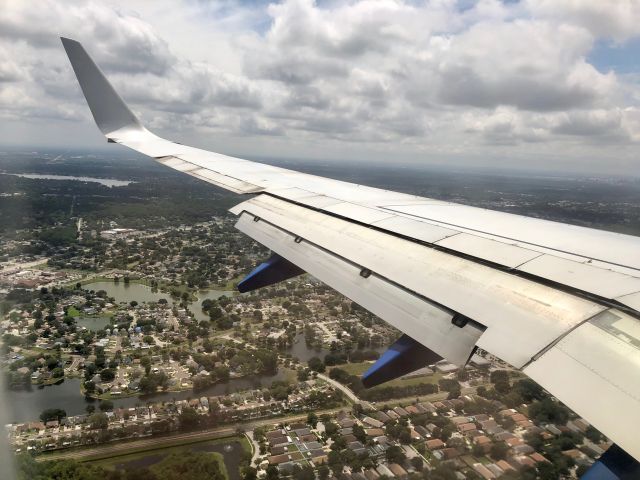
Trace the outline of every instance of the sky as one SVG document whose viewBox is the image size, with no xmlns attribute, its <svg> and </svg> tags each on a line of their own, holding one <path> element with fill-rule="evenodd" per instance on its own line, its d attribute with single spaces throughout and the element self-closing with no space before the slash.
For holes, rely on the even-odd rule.
<svg viewBox="0 0 640 480">
<path fill-rule="evenodd" d="M 359 0 L 208 1 L 204 0 L 104 1 L 4 0 L 0 15 L 0 149 L 14 146 L 104 149 L 105 141 L 94 124 L 58 38 L 63 35 L 81 41 L 145 125 L 155 133 L 176 141 L 237 156 L 446 164 L 461 166 L 537 168 L 640 176 L 640 0 L 429 0 L 425 1 Z"/>
</svg>

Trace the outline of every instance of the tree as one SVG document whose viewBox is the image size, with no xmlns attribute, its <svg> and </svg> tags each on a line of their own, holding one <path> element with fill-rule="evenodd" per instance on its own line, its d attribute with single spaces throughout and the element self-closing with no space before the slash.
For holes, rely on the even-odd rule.
<svg viewBox="0 0 640 480">
<path fill-rule="evenodd" d="M 434 468 L 430 473 L 429 480 L 457 480 L 456 471 L 450 466 L 446 464 L 442 464 Z"/>
<path fill-rule="evenodd" d="M 367 437 L 365 430 L 361 425 L 355 424 L 354 425 L 352 431 L 353 435 L 362 443 L 366 443 Z"/>
<path fill-rule="evenodd" d="M 603 436 L 601 432 L 591 425 L 590 425 L 586 428 L 585 435 L 591 442 L 598 443 L 603 440 Z"/>
<path fill-rule="evenodd" d="M 55 479 L 61 480 L 72 479 L 95 480 L 121 480 L 120 473 L 111 472 L 101 467 L 85 463 L 79 463 L 73 460 L 61 460 L 45 462 L 36 462 L 32 455 L 25 453 L 16 456 L 16 471 L 18 480 Z M 155 477 L 145 477 L 145 480 L 155 480 Z M 123 480 L 129 480 L 126 476 Z"/>
<path fill-rule="evenodd" d="M 520 395 L 524 401 L 528 403 L 534 400 L 541 400 L 544 396 L 544 392 L 543 388 L 534 381 L 528 378 L 519 380 L 514 384 L 515 388 Z"/>
<path fill-rule="evenodd" d="M 104 429 L 108 428 L 108 416 L 104 413 L 93 413 L 89 418 L 89 423 L 92 429 Z"/>
<path fill-rule="evenodd" d="M 539 433 L 529 432 L 524 434 L 523 438 L 527 444 L 528 444 L 537 451 L 541 451 L 544 445 L 544 439 Z"/>
<path fill-rule="evenodd" d="M 95 383 L 92 381 L 86 381 L 85 383 L 84 381 L 84 386 L 87 393 L 91 393 L 95 392 Z"/>
<path fill-rule="evenodd" d="M 143 366 L 145 370 L 145 373 L 148 375 L 151 369 L 151 361 L 150 357 L 146 356 L 140 359 L 140 363 L 142 367 Z"/>
<path fill-rule="evenodd" d="M 107 368 L 100 371 L 100 379 L 101 377 L 102 381 L 109 382 L 114 380 L 115 378 L 115 371 Z"/>
<path fill-rule="evenodd" d="M 555 480 L 561 477 L 560 472 L 556 466 L 551 463 L 547 462 L 541 462 L 536 465 L 538 472 L 538 478 L 541 480 Z"/>
<path fill-rule="evenodd" d="M 195 429 L 199 426 L 200 422 L 200 417 L 197 413 L 193 408 L 188 407 L 183 409 L 178 418 L 179 419 L 180 427 L 184 430 L 191 430 Z"/>
<path fill-rule="evenodd" d="M 507 453 L 509 448 L 505 443 L 501 442 L 496 442 L 491 446 L 490 453 L 491 457 L 496 460 L 500 460 L 506 458 Z"/>
<path fill-rule="evenodd" d="M 315 480 L 315 474 L 313 469 L 310 465 L 305 465 L 304 467 L 296 469 L 292 477 L 296 480 Z"/>
<path fill-rule="evenodd" d="M 529 408 L 529 416 L 539 423 L 552 423 L 562 425 L 566 424 L 569 418 L 569 410 L 561 404 L 552 400 L 551 398 L 545 398 L 531 404 Z"/>
<path fill-rule="evenodd" d="M 141 379 L 140 378 L 139 387 L 140 391 L 144 394 L 148 395 L 156 392 L 157 390 L 158 384 L 153 375 L 147 375 Z"/>
<path fill-rule="evenodd" d="M 249 466 L 243 468 L 241 473 L 242 475 L 242 479 L 245 480 L 256 480 L 257 478 L 257 472 L 256 468 Z"/>
<path fill-rule="evenodd" d="M 339 451 L 344 449 L 347 447 L 347 443 L 345 438 L 341 435 L 337 435 L 333 437 L 333 442 L 331 446 L 331 450 L 339 452 Z"/>
<path fill-rule="evenodd" d="M 412 466 L 417 470 L 415 471 L 421 472 L 423 468 L 424 464 L 423 460 L 421 457 L 417 456 L 412 458 L 411 457 L 411 462 Z"/>
<path fill-rule="evenodd" d="M 55 378 L 63 378 L 64 376 L 64 372 L 63 368 L 57 367 L 59 368 L 55 368 L 52 372 L 52 376 Z"/>
<path fill-rule="evenodd" d="M 42 411 L 40 415 L 41 421 L 45 423 L 49 421 L 56 420 L 58 421 L 67 416 L 66 411 L 62 409 L 56 408 L 50 408 Z"/>
<path fill-rule="evenodd" d="M 325 365 L 323 361 L 319 358 L 314 356 L 314 357 L 310 358 L 308 362 L 308 365 L 310 369 L 317 372 L 322 373 L 325 371 Z"/>
<path fill-rule="evenodd" d="M 397 463 L 401 464 L 406 460 L 406 456 L 402 448 L 396 445 L 395 445 L 388 448 L 385 453 L 386 460 L 390 463 Z"/>
<path fill-rule="evenodd" d="M 113 410 L 114 406 L 113 402 L 109 400 L 101 400 L 99 404 L 99 409 L 104 412 L 105 411 L 109 411 Z"/>
<path fill-rule="evenodd" d="M 475 444 L 472 449 L 472 454 L 476 457 L 480 457 L 484 456 L 485 451 L 483 446 L 478 444 Z"/>
<path fill-rule="evenodd" d="M 340 430 L 339 426 L 335 423 L 329 420 L 330 421 L 323 421 L 325 427 L 325 431 L 328 437 L 332 437 Z"/>
<path fill-rule="evenodd" d="M 496 383 L 501 381 L 506 382 L 510 381 L 509 380 L 508 372 L 505 370 L 494 370 L 496 371 L 492 371 L 490 375 L 490 379 L 491 383 Z"/>
<path fill-rule="evenodd" d="M 504 370 L 496 370 L 490 373 L 490 381 L 494 384 L 495 390 L 503 394 L 509 393 L 510 388 L 508 371 Z"/>
<path fill-rule="evenodd" d="M 269 465 L 266 470 L 266 480 L 278 480 L 279 476 L 278 468 L 274 465 Z"/>
<path fill-rule="evenodd" d="M 330 470 L 326 465 L 322 464 L 318 467 L 318 474 L 319 480 L 327 480 L 328 477 L 330 473 Z"/>
<path fill-rule="evenodd" d="M 316 428 L 318 422 L 318 418 L 316 414 L 313 412 L 309 412 L 307 416 L 307 424 L 309 424 L 312 428 Z"/>
<path fill-rule="evenodd" d="M 344 463 L 339 451 L 331 450 L 328 455 L 328 463 L 334 475 L 337 476 L 341 474 L 344 467 Z"/>
</svg>

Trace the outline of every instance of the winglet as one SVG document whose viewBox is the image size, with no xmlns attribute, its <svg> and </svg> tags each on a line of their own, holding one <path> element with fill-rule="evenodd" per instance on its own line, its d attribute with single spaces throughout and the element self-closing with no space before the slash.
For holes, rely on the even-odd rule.
<svg viewBox="0 0 640 480">
<path fill-rule="evenodd" d="M 137 130 L 144 130 L 137 118 L 114 89 L 101 71 L 79 42 L 61 36 L 61 40 L 96 123 L 104 135 L 108 137 L 111 132 L 125 128 L 129 128 Z"/>
</svg>

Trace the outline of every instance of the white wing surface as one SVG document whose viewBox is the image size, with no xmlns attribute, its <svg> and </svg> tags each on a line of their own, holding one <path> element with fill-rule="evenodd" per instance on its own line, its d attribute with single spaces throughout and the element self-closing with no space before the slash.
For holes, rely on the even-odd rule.
<svg viewBox="0 0 640 480">
<path fill-rule="evenodd" d="M 238 216 L 237 228 L 286 259 L 346 295 L 449 361 L 464 365 L 478 347 L 519 368 L 603 432 L 634 457 L 640 459 L 640 445 L 636 431 L 640 421 L 640 238 L 482 209 L 319 177 L 197 149 L 162 139 L 144 128 L 112 87 L 78 41 L 62 40 L 95 120 L 107 139 L 148 155 L 167 166 L 240 194 L 255 194 L 231 210 Z M 463 315 L 464 323 L 453 321 Z"/>
</svg>

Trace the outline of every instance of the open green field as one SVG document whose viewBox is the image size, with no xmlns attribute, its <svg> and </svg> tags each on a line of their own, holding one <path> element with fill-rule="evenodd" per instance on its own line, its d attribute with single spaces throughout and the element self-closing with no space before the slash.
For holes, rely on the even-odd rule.
<svg viewBox="0 0 640 480">
<path fill-rule="evenodd" d="M 334 367 L 330 367 L 330 369 L 339 368 L 346 371 L 352 375 L 360 375 L 364 373 L 374 362 L 361 362 L 359 363 L 351 363 L 340 365 Z"/>
<path fill-rule="evenodd" d="M 385 383 L 384 386 L 403 387 L 424 384 L 437 384 L 442 377 L 440 373 L 436 372 L 428 375 L 422 375 L 410 378 L 401 378 Z M 352 363 L 334 366 L 330 368 L 339 368 L 346 371 L 350 374 L 360 376 L 374 363 L 372 362 L 362 362 L 358 363 Z"/>
<path fill-rule="evenodd" d="M 217 460 L 226 479 L 233 480 L 238 478 L 239 473 L 240 454 L 242 450 L 251 456 L 251 445 L 244 435 L 217 439 L 203 440 L 185 443 L 178 443 L 173 446 L 166 446 L 159 448 L 145 448 L 125 454 L 105 457 L 95 456 L 80 460 L 113 470 L 124 467 L 150 467 L 170 455 L 175 453 L 200 452 L 212 455 Z M 225 463 L 225 456 L 221 451 L 224 446 L 240 443 L 240 450 L 233 450 Z M 233 469 L 232 473 L 226 468 Z"/>
</svg>

